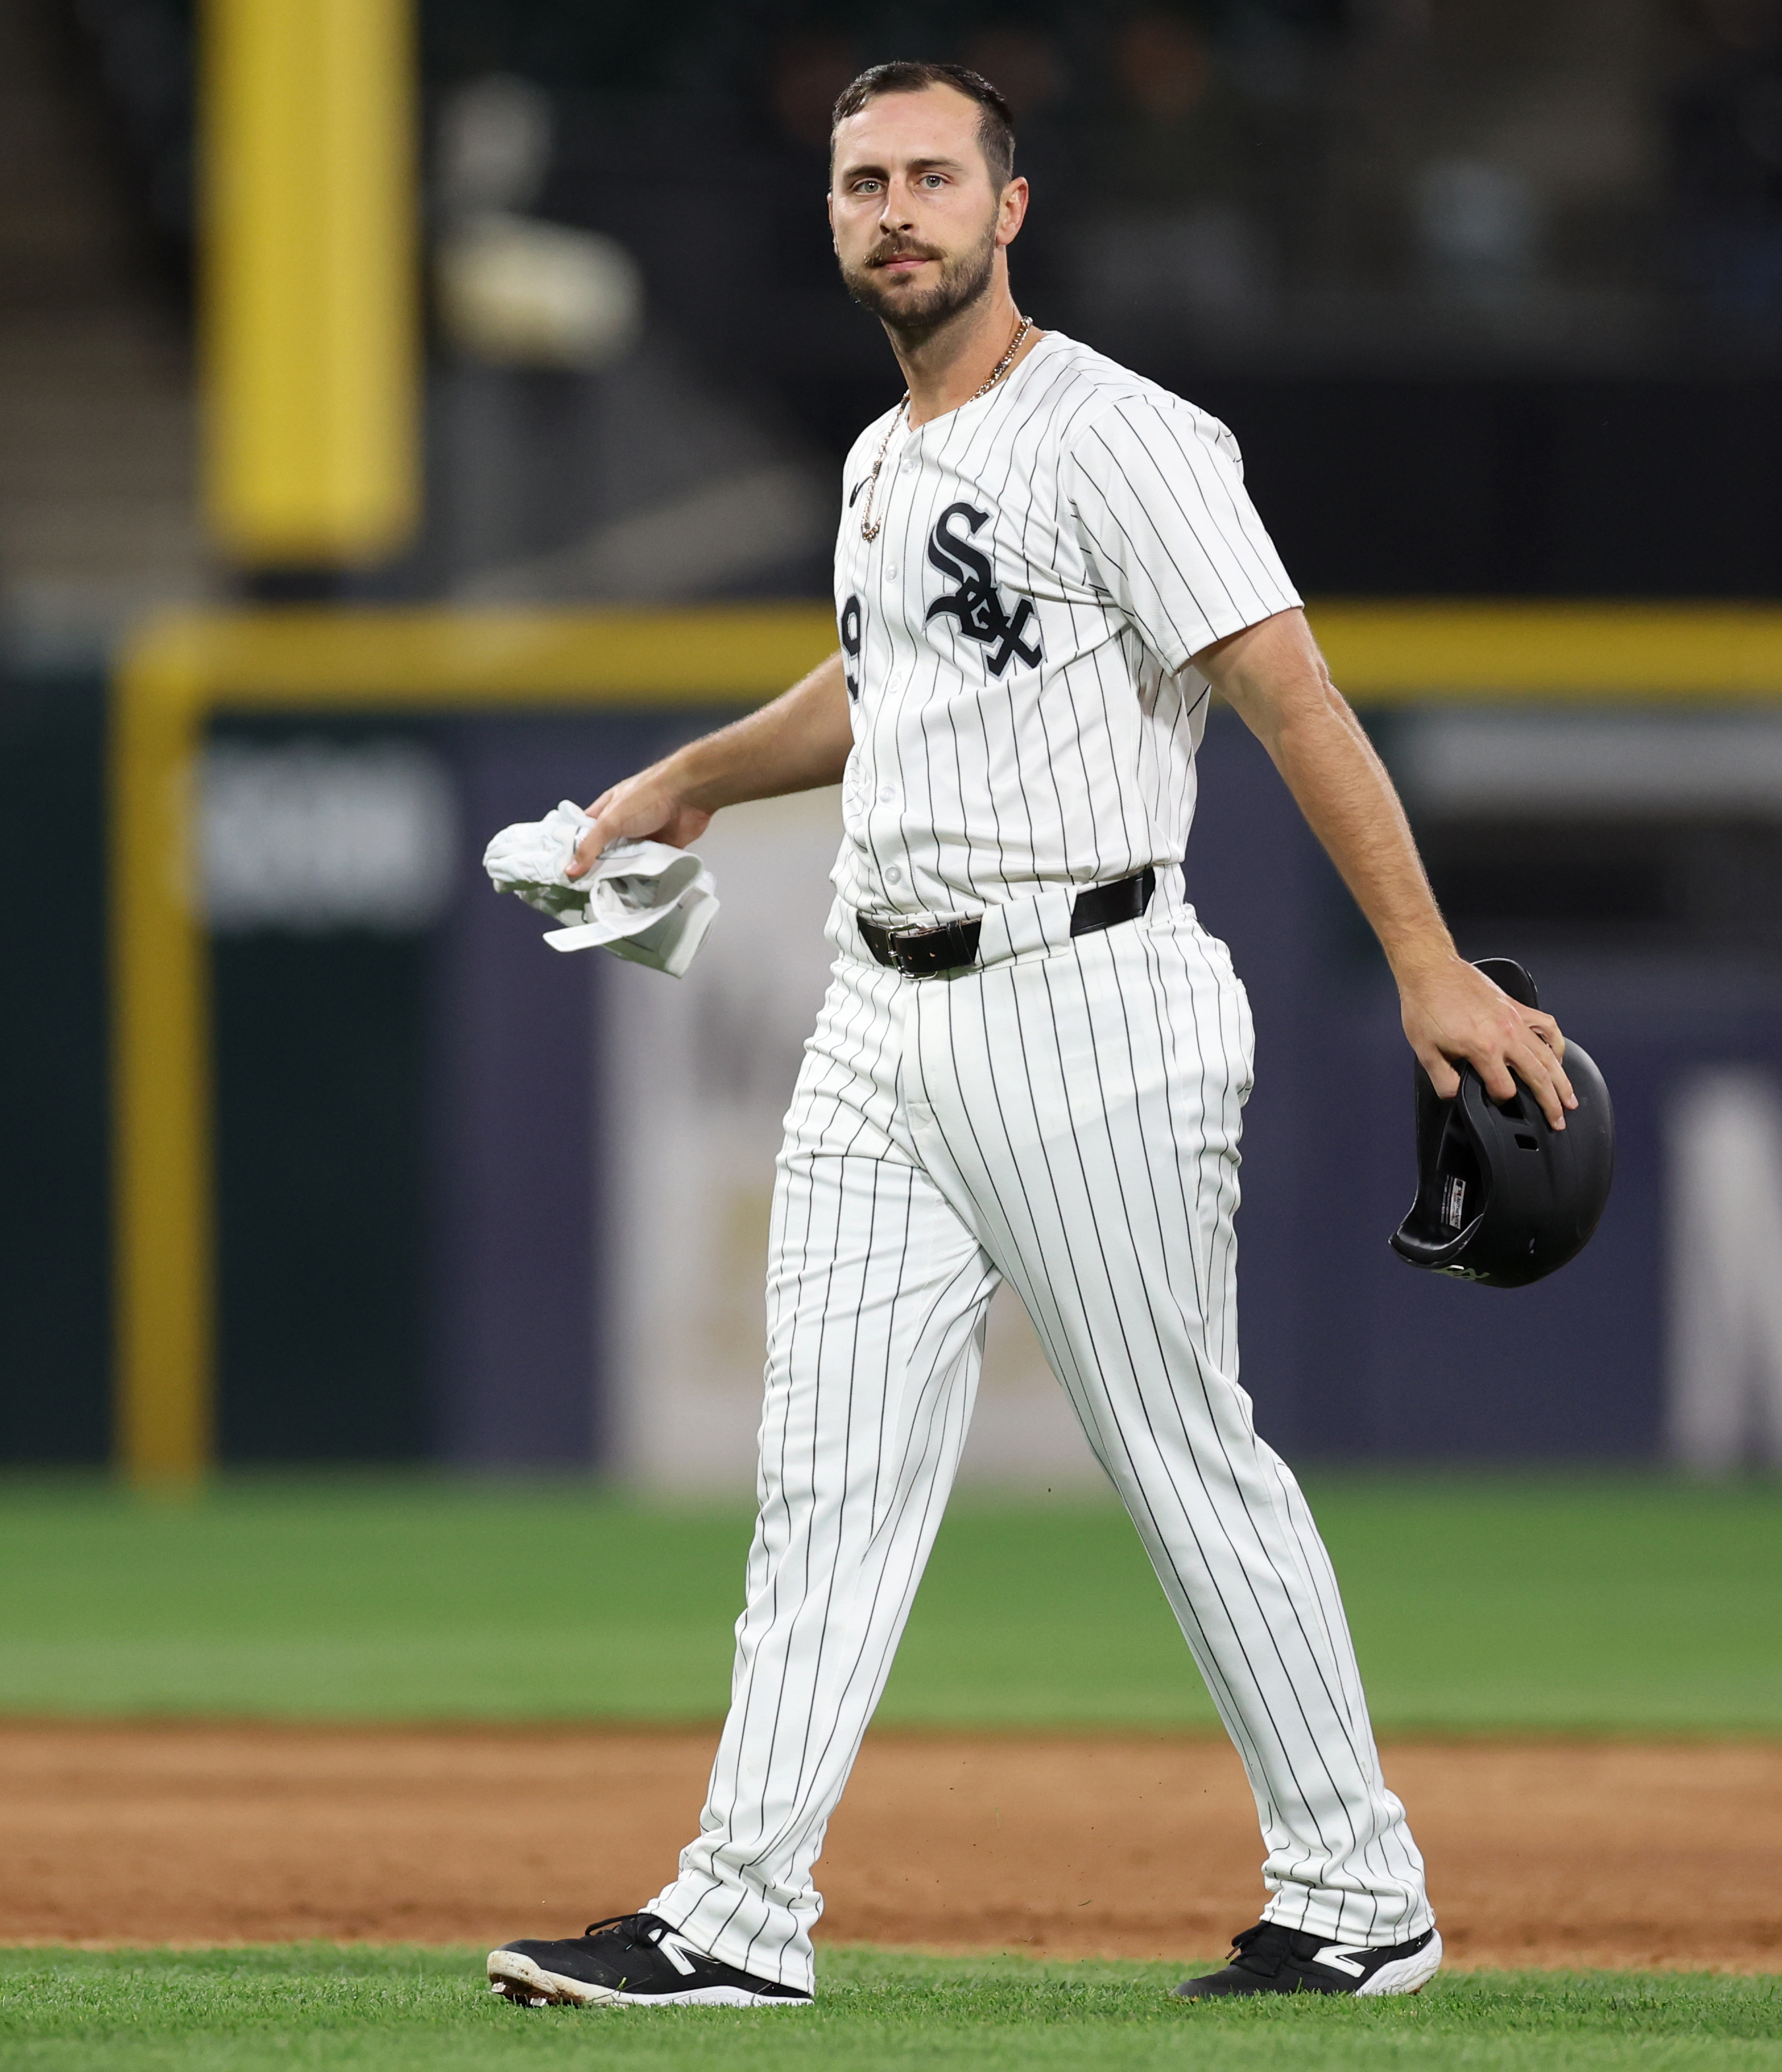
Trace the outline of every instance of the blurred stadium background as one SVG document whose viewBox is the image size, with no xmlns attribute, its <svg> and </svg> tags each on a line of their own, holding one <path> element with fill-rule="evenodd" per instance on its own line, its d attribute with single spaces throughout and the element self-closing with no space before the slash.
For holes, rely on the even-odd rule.
<svg viewBox="0 0 1782 2072">
<path fill-rule="evenodd" d="M 548 956 L 525 909 L 492 898 L 476 860 L 496 827 L 580 797 L 822 652 L 838 458 L 898 388 L 881 336 L 836 287 L 821 207 L 829 105 L 861 65 L 891 53 L 964 59 L 1008 93 L 1035 204 L 1014 259 L 1023 306 L 1214 409 L 1237 430 L 1259 504 L 1404 791 L 1464 949 L 1521 956 L 1615 1089 L 1623 1134 L 1618 1192 L 1594 1247 L 1555 1281 L 1511 1297 L 1410 1275 L 1384 1244 L 1411 1193 L 1408 1075 L 1383 966 L 1256 748 L 1216 717 L 1189 875 L 1206 920 L 1233 943 L 1261 1030 L 1241 1224 L 1246 1378 L 1270 1437 L 1311 1461 L 1773 1467 L 1782 1440 L 1782 9 L 1768 0 L 1214 0 L 1197 6 L 445 0 L 0 0 L 0 810 L 7 1011 L 0 1020 L 0 1462 L 187 1474 L 204 1466 L 395 1464 L 605 1473 L 644 1488 L 733 1492 L 750 1484 L 770 1151 L 821 976 L 831 800 L 750 809 L 713 832 L 725 917 L 684 986 L 603 960 Z M 971 1472 L 1035 1492 L 1082 1484 L 1089 1467 L 1019 1315 L 999 1313 Z"/>
</svg>

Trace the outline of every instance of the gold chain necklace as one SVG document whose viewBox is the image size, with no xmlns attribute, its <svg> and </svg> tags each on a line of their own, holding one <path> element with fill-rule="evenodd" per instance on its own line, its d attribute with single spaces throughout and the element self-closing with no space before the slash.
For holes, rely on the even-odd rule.
<svg viewBox="0 0 1782 2072">
<path fill-rule="evenodd" d="M 861 537 L 868 543 L 875 540 L 882 528 L 883 519 L 875 522 L 872 515 L 877 483 L 895 432 L 907 413 L 910 397 L 907 389 L 887 429 L 867 483 L 861 528 Z M 966 401 L 975 401 L 987 394 L 1008 371 L 1032 327 L 1032 319 L 1022 315 L 1006 350 L 986 381 Z"/>
</svg>

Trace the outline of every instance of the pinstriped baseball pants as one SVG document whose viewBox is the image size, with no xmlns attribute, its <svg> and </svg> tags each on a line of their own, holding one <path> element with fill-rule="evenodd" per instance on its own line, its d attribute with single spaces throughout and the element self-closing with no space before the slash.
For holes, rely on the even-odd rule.
<svg viewBox="0 0 1782 2072">
<path fill-rule="evenodd" d="M 1396 1943 L 1430 1924 L 1419 1854 L 1381 1770 L 1334 1573 L 1291 1473 L 1257 1437 L 1237 1374 L 1234 1235 L 1240 1123 L 1253 1050 L 1247 1003 L 1224 948 L 1161 890 L 1148 918 L 1072 939 L 1062 892 L 991 911 L 979 969 L 916 980 L 871 963 L 845 909 L 831 923 L 840 956 L 787 1120 L 772 1225 L 759 1503 L 728 1714 L 698 1834 L 651 1909 L 724 1962 L 809 1990 L 820 1900 L 810 1874 L 887 1673 L 949 1493 L 972 1412 L 990 1297 L 1004 1278 L 1015 1286 L 1092 1446 L 1130 1514 L 1253 1785 L 1263 1832 L 1270 1920 L 1352 1942 Z"/>
</svg>

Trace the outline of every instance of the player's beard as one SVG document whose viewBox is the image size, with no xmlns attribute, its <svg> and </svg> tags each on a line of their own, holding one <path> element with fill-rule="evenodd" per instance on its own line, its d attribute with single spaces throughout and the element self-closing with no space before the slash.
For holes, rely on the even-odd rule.
<svg viewBox="0 0 1782 2072">
<path fill-rule="evenodd" d="M 986 294 L 992 281 L 996 249 L 994 215 L 978 243 L 951 258 L 914 239 L 884 240 L 858 269 L 842 263 L 842 278 L 854 299 L 895 332 L 916 343 L 930 336 Z M 916 292 L 884 279 L 879 268 L 885 259 L 906 253 L 940 261 L 940 277 L 931 287 Z"/>
</svg>

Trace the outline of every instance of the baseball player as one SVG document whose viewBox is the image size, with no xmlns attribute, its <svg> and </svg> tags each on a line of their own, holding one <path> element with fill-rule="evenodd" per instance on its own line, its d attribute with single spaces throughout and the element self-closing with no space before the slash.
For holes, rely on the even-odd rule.
<svg viewBox="0 0 1782 2072">
<path fill-rule="evenodd" d="M 813 1993 L 813 1864 L 881 1691 L 942 1514 L 970 1420 L 990 1297 L 1013 1283 L 1095 1452 L 1130 1512 L 1253 1786 L 1265 1844 L 1265 1918 L 1182 1995 L 1413 1992 L 1441 1961 L 1418 1850 L 1382 1775 L 1331 1565 L 1293 1475 L 1257 1435 L 1237 1375 L 1233 1216 L 1253 1038 L 1245 990 L 1184 898 L 1182 868 L 1209 689 L 1224 696 L 1262 740 L 1378 935 L 1400 988 L 1406 1037 L 1442 1095 L 1469 1059 L 1500 1100 L 1525 1082 L 1556 1129 L 1571 1100 L 1557 1025 L 1512 1001 L 1455 954 L 1387 777 L 1325 670 L 1286 574 L 1246 494 L 1232 434 L 1194 406 L 1018 312 L 1006 261 L 1028 204 L 1006 105 L 981 77 L 952 66 L 890 64 L 866 72 L 837 104 L 829 214 L 845 283 L 883 322 L 908 390 L 849 454 L 834 566 L 840 650 L 776 702 L 619 785 L 595 803 L 582 863 L 622 835 L 690 844 L 726 804 L 842 783 L 833 978 L 788 1114 L 772 1224 L 759 1505 L 728 1712 L 700 1826 L 672 1881 L 640 1910 L 562 1941 L 516 1941 L 489 1957 L 494 1988 L 523 2001 L 800 2006 Z"/>
</svg>

